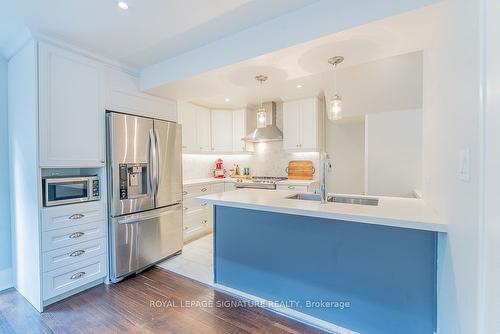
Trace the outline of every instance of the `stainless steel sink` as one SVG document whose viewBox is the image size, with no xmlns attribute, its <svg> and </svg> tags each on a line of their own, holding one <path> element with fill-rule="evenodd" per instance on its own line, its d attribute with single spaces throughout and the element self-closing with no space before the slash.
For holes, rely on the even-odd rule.
<svg viewBox="0 0 500 334">
<path fill-rule="evenodd" d="M 307 200 L 312 201 L 320 201 L 321 199 L 320 194 L 304 193 L 298 193 L 287 197 L 285 198 L 290 199 Z"/>
<path fill-rule="evenodd" d="M 379 199 L 374 197 L 359 197 L 339 196 L 329 196 L 327 200 L 329 202 L 352 204 L 366 205 L 377 206 L 378 204 Z"/>
<path fill-rule="evenodd" d="M 366 205 L 377 206 L 379 199 L 374 197 L 337 196 L 330 196 L 326 197 L 328 202 L 340 203 L 351 204 Z M 288 199 L 307 200 L 312 201 L 320 201 L 321 199 L 320 194 L 300 193 L 299 193 L 286 197 Z"/>
</svg>

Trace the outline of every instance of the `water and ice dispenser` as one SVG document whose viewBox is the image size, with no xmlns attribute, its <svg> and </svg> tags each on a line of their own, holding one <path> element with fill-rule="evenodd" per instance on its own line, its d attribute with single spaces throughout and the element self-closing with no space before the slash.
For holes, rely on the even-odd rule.
<svg viewBox="0 0 500 334">
<path fill-rule="evenodd" d="M 130 199 L 145 196 L 148 194 L 148 163 L 134 163 L 132 164 L 119 164 L 120 188 L 120 199 Z"/>
</svg>

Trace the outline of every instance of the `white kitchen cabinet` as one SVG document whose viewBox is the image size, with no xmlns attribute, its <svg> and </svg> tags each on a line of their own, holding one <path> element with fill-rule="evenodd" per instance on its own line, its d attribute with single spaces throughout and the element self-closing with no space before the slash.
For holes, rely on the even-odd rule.
<svg viewBox="0 0 500 334">
<path fill-rule="evenodd" d="M 320 137 L 321 133 L 320 128 L 320 115 L 319 100 L 316 98 L 306 98 L 308 99 L 297 100 L 283 103 L 283 131 L 284 135 L 283 146 L 286 151 L 318 151 L 320 148 Z"/>
<path fill-rule="evenodd" d="M 39 131 L 40 167 L 98 167 L 104 165 L 105 140 L 104 133 L 104 92 L 103 67 L 101 63 L 65 50 L 40 42 L 39 47 Z"/>
<path fill-rule="evenodd" d="M 217 152 L 231 152 L 233 149 L 233 112 L 226 110 L 211 110 L 211 121 L 212 129 L 211 127 L 212 139 L 212 151 Z"/>
<path fill-rule="evenodd" d="M 196 125 L 197 131 L 197 141 L 200 152 L 208 152 L 212 151 L 211 136 L 211 114 L 209 110 L 205 108 L 201 107 L 197 107 L 197 121 Z"/>
<path fill-rule="evenodd" d="M 212 206 L 205 202 L 199 202 L 193 199 L 198 196 L 222 192 L 224 191 L 224 182 L 216 183 L 201 183 L 184 185 L 183 190 L 183 217 L 184 241 L 185 243 L 202 236 L 212 231 Z"/>
<path fill-rule="evenodd" d="M 237 190 L 235 182 L 225 182 L 224 185 L 224 191 L 230 191 Z"/>
<path fill-rule="evenodd" d="M 210 152 L 219 153 L 228 153 L 253 152 L 253 145 L 242 140 L 247 134 L 247 128 L 246 123 L 247 117 L 247 113 L 245 109 L 232 110 L 212 110 L 189 103 L 178 103 L 178 115 L 179 123 L 182 124 L 183 138 L 183 153 L 206 153 Z"/>
<path fill-rule="evenodd" d="M 211 138 L 211 117 L 209 109 L 194 105 L 190 103 L 179 103 L 178 108 L 178 118 L 179 122 L 182 126 L 182 142 L 183 152 L 187 153 L 210 152 L 212 151 Z"/>
<path fill-rule="evenodd" d="M 276 190 L 292 190 L 300 192 L 306 192 L 308 191 L 308 187 L 304 185 L 277 185 L 276 188 Z"/>
<path fill-rule="evenodd" d="M 235 110 L 232 112 L 233 116 L 232 141 L 232 152 L 243 152 L 247 151 L 247 143 L 242 139 L 247 135 L 246 130 L 246 112 L 245 108 L 240 110 Z"/>
<path fill-rule="evenodd" d="M 104 70 L 105 86 L 105 106 L 106 110 L 116 111 L 126 113 L 165 120 L 175 122 L 177 121 L 177 107 L 176 102 L 166 99 L 161 98 L 148 94 L 142 93 L 139 88 L 139 78 L 115 68 L 106 65 Z"/>
<path fill-rule="evenodd" d="M 182 147 L 183 151 L 195 151 L 198 149 L 197 134 L 197 113 L 195 108 L 192 108 L 186 105 L 179 105 L 178 108 L 179 113 L 178 116 L 179 121 L 182 126 Z"/>
<path fill-rule="evenodd" d="M 313 192 L 319 189 L 319 181 L 313 180 L 293 180 L 287 179 L 289 180 L 285 180 L 277 182 L 276 187 L 277 190 L 284 190 L 302 192 Z"/>
</svg>

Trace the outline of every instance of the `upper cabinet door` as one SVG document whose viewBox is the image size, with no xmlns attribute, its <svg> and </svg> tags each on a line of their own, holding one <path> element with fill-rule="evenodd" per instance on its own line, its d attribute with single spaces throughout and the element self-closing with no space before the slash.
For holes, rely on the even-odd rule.
<svg viewBox="0 0 500 334">
<path fill-rule="evenodd" d="M 192 104 L 186 103 L 179 103 L 178 108 L 178 116 L 179 122 L 182 126 L 182 148 L 184 152 L 195 152 L 199 150 L 197 138 L 197 111 Z"/>
<path fill-rule="evenodd" d="M 231 111 L 223 110 L 211 110 L 212 122 L 212 150 L 215 152 L 231 152 L 233 148 L 233 114 Z"/>
<path fill-rule="evenodd" d="M 300 137 L 301 129 L 299 121 L 300 119 L 300 101 L 283 102 L 283 146 L 285 150 L 296 150 L 300 149 Z"/>
<path fill-rule="evenodd" d="M 308 98 L 300 101 L 300 114 L 299 118 L 300 130 L 300 149 L 302 150 L 313 151 L 318 150 L 318 102 L 316 98 Z"/>
<path fill-rule="evenodd" d="M 104 129 L 104 103 L 103 70 L 99 63 L 67 51 L 40 43 L 39 48 L 39 137 L 40 163 L 41 167 L 96 167 L 103 166 L 105 162 L 104 155 L 105 150 Z"/>
<path fill-rule="evenodd" d="M 233 111 L 233 133 L 232 152 L 244 152 L 247 150 L 245 141 L 241 140 L 246 136 L 246 109 L 238 110 Z"/>
<path fill-rule="evenodd" d="M 318 98 L 308 98 L 305 99 L 287 102 L 283 103 L 283 115 L 284 149 L 290 151 L 319 151 L 319 135 L 318 131 L 319 127 Z"/>
<path fill-rule="evenodd" d="M 197 142 L 199 149 L 199 151 L 204 152 L 212 152 L 211 137 L 211 114 L 209 109 L 197 106 L 195 106 L 196 110 L 196 120 Z"/>
</svg>

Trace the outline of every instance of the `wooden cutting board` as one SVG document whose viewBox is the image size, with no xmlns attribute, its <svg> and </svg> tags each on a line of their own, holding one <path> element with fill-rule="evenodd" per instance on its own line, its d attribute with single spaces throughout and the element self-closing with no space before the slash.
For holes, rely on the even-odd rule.
<svg viewBox="0 0 500 334">
<path fill-rule="evenodd" d="M 313 164 L 311 160 L 293 160 L 289 161 L 287 169 L 288 178 L 294 180 L 313 180 L 313 175 L 315 171 Z"/>
</svg>

